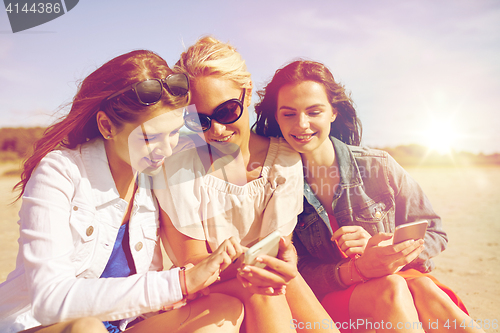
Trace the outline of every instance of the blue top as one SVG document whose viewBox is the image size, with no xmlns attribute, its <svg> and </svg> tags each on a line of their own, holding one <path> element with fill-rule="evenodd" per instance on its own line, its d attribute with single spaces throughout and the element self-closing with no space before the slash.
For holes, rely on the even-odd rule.
<svg viewBox="0 0 500 333">
<path fill-rule="evenodd" d="M 135 274 L 136 272 L 130 248 L 129 240 L 128 223 L 127 223 L 120 226 L 116 240 L 113 249 L 112 253 L 104 270 L 100 277 L 100 278 L 119 277 L 126 277 Z"/>
<path fill-rule="evenodd" d="M 104 270 L 100 277 L 101 278 L 126 277 L 130 275 L 136 274 L 136 271 L 130 248 L 129 240 L 128 223 L 127 223 L 120 226 L 116 240 L 113 249 L 112 253 Z M 119 325 L 120 320 L 108 322 L 110 321 L 103 322 L 109 332 L 116 333 L 121 332 Z"/>
</svg>

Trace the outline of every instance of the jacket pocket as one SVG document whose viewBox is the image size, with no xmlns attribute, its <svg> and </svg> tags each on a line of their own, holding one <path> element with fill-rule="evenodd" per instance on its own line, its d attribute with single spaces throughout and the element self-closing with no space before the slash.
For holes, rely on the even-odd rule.
<svg viewBox="0 0 500 333">
<path fill-rule="evenodd" d="M 146 248 L 148 255 L 149 258 L 152 258 L 155 252 L 156 247 L 159 246 L 158 240 L 159 238 L 159 230 L 155 223 L 151 224 L 142 224 L 141 226 L 143 234 L 144 243 L 144 247 Z"/>
<path fill-rule="evenodd" d="M 321 219 L 314 208 L 315 207 L 313 207 L 309 205 L 304 205 L 303 211 L 298 217 L 298 222 L 296 228 L 300 231 L 307 229 L 319 219 Z"/>
<path fill-rule="evenodd" d="M 322 260 L 332 260 L 333 256 L 333 250 L 332 243 L 330 240 L 331 235 L 329 230 L 321 218 L 313 207 L 309 205 L 304 205 L 304 211 L 299 215 L 298 220 L 294 235 L 298 237 L 310 256 Z"/>
<path fill-rule="evenodd" d="M 364 205 L 353 208 L 353 214 L 354 224 L 361 226 L 372 235 L 376 234 L 379 232 L 393 232 L 395 215 L 395 207 L 392 199 L 389 195 L 376 200 L 371 200 Z"/>
<path fill-rule="evenodd" d="M 77 204 L 73 204 L 69 222 L 72 233 L 75 249 L 71 258 L 73 262 L 80 262 L 87 258 L 91 258 L 96 242 L 97 232 L 98 234 L 97 224 L 95 218 L 95 211 L 87 207 Z"/>
</svg>

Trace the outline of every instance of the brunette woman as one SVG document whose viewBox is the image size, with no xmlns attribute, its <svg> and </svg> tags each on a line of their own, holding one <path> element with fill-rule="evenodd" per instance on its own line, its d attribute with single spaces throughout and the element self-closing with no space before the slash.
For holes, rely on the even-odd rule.
<svg viewBox="0 0 500 333">
<path fill-rule="evenodd" d="M 257 134 L 284 138 L 301 156 L 304 167 L 304 210 L 295 229 L 294 242 L 299 254 L 299 270 L 331 316 L 342 328 L 342 332 L 350 332 L 352 322 L 363 323 L 366 318 L 371 318 L 377 331 L 418 332 L 427 331 L 448 332 L 445 322 L 471 322 L 464 307 L 453 292 L 438 282 L 429 274 L 434 265 L 431 259 L 445 249 L 447 239 L 440 220 L 419 185 L 386 152 L 360 147 L 361 127 L 351 100 L 342 86 L 336 82 L 327 67 L 320 63 L 309 61 L 296 61 L 278 70 L 267 86 L 259 94 L 262 100 L 256 105 L 257 119 L 255 129 Z M 423 219 L 429 221 L 425 239 L 411 240 L 392 245 L 392 234 L 397 226 Z M 457 327 L 457 331 L 478 332 L 483 331 L 475 326 L 464 329 Z M 440 326 L 436 329 L 429 324 L 437 321 Z M 423 326 L 407 324 L 421 322 Z"/>
</svg>

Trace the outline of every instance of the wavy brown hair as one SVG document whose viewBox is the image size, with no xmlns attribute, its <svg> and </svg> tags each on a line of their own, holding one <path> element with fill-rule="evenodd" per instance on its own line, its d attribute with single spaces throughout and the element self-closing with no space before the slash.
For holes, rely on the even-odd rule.
<svg viewBox="0 0 500 333">
<path fill-rule="evenodd" d="M 145 106 L 138 103 L 135 93 L 131 90 L 103 103 L 106 98 L 115 92 L 133 83 L 153 78 L 163 78 L 172 73 L 165 60 L 152 51 L 144 50 L 137 50 L 119 56 L 109 61 L 87 76 L 80 84 L 77 92 L 72 101 L 70 111 L 57 122 L 46 129 L 42 137 L 34 145 L 34 152 L 24 163 L 20 182 L 14 186 L 14 190 L 22 190 L 17 198 L 18 200 L 24 193 L 26 185 L 38 163 L 51 151 L 60 147 L 74 148 L 78 145 L 102 135 L 97 127 L 96 114 L 101 110 L 106 113 L 116 127 L 120 128 L 126 123 L 135 122 L 141 117 L 160 108 L 167 106 L 177 108 L 188 103 L 189 95 L 181 97 L 175 97 L 169 94 L 165 88 L 160 101 L 153 106 Z"/>
<path fill-rule="evenodd" d="M 360 145 L 362 132 L 361 122 L 357 116 L 353 103 L 350 97 L 346 92 L 344 86 L 336 82 L 330 70 L 323 64 L 318 62 L 302 60 L 298 60 L 291 63 L 276 71 L 275 75 L 263 90 L 258 91 L 260 102 L 255 105 L 255 110 L 257 114 L 257 121 L 252 127 L 258 135 L 281 137 L 282 133 L 276 120 L 277 100 L 279 91 L 284 85 L 299 83 L 303 81 L 314 81 L 324 86 L 331 105 L 338 113 L 335 121 L 331 124 L 330 135 L 335 137 L 347 144 L 354 145 Z"/>
</svg>

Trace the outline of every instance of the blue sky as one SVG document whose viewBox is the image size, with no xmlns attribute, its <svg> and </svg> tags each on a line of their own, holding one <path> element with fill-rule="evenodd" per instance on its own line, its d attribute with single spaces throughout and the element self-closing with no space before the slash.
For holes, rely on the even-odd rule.
<svg viewBox="0 0 500 333">
<path fill-rule="evenodd" d="M 79 81 L 108 59 L 128 51 L 142 48 L 154 50 L 173 65 L 182 51 L 202 36 L 210 34 L 235 46 L 245 59 L 257 89 L 262 88 L 277 68 L 299 57 L 324 62 L 338 80 L 351 92 L 364 128 L 363 144 L 379 147 L 413 143 L 426 144 L 430 141 L 459 150 L 489 153 L 500 151 L 500 3 L 496 0 L 411 0 L 407 1 L 329 0 L 274 0 L 150 1 L 111 0 L 103 1 L 81 0 L 73 10 L 50 22 L 23 32 L 12 34 L 5 10 L 0 10 L 0 127 L 47 125 L 55 120 L 53 115 L 60 105 L 70 102 Z"/>
</svg>

